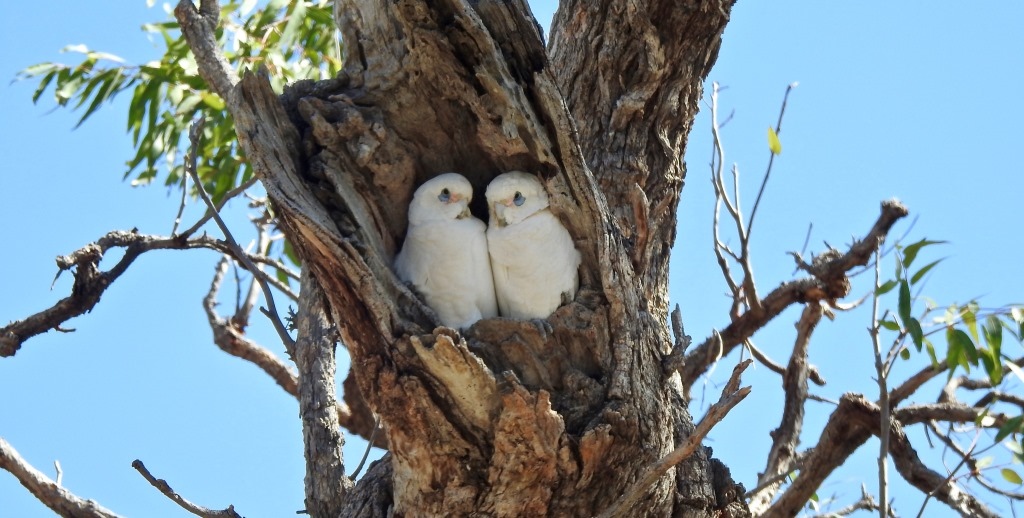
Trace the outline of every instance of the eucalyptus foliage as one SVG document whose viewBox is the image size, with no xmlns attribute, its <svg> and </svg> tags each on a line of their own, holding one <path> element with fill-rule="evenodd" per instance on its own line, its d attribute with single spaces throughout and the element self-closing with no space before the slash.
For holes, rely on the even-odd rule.
<svg viewBox="0 0 1024 518">
<path fill-rule="evenodd" d="M 168 186 L 183 184 L 183 158 L 188 147 L 187 134 L 191 120 L 202 117 L 207 119 L 198 155 L 198 172 L 215 201 L 251 177 L 252 171 L 237 144 L 234 126 L 222 99 L 210 89 L 199 75 L 196 63 L 172 16 L 169 21 L 144 25 L 141 29 L 163 44 L 163 57 L 141 65 L 130 64 L 118 56 L 79 45 L 65 47 L 62 52 L 83 58 L 76 64 L 49 62 L 32 65 L 19 72 L 17 79 L 39 81 L 31 100 L 38 103 L 49 90 L 58 105 L 82 113 L 77 125 L 82 124 L 102 106 L 125 92 L 130 92 L 131 100 L 127 114 L 126 129 L 131 135 L 137 152 L 126 162 L 125 179 L 131 178 L 133 185 L 145 185 L 160 179 Z M 274 88 L 281 92 L 285 84 L 301 79 L 319 79 L 333 76 L 340 70 L 341 60 L 332 14 L 332 4 L 326 0 L 272 0 L 261 7 L 256 0 L 226 3 L 222 8 L 219 36 L 229 62 L 241 73 L 266 66 Z"/>
</svg>

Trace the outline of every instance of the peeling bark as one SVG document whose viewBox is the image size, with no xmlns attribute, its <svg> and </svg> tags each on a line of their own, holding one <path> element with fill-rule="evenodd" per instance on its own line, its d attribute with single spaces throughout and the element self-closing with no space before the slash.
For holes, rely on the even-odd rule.
<svg viewBox="0 0 1024 518">
<path fill-rule="evenodd" d="M 666 326 L 668 253 L 675 231 L 674 214 L 683 177 L 681 154 L 731 3 L 610 2 L 608 13 L 629 12 L 620 35 L 612 18 L 597 18 L 585 2 L 563 4 L 548 53 L 525 2 L 402 0 L 398 2 L 344 1 L 340 7 L 348 56 L 345 72 L 332 81 L 296 83 L 278 99 L 263 76 L 249 74 L 236 83 L 215 57 L 203 57 L 203 16 L 187 1 L 176 10 L 206 79 L 227 101 L 242 145 L 267 191 L 285 232 L 322 288 L 329 311 L 352 358 L 352 376 L 369 407 L 382 419 L 391 453 L 352 491 L 346 513 L 363 516 L 399 515 L 594 516 L 612 504 L 653 463 L 686 442 L 693 429 L 679 376 L 661 368 L 671 344 Z M 464 173 L 479 193 L 494 176 L 512 169 L 536 172 L 548 188 L 553 212 L 565 223 L 582 255 L 580 293 L 545 321 L 483 320 L 462 334 L 440 327 L 418 299 L 389 269 L 405 228 L 406 208 L 416 185 L 444 171 Z M 732 486 L 710 465 L 706 449 L 700 448 L 649 488 L 641 514 L 645 516 L 709 516 L 730 502 L 719 503 L 719 486 Z M 583 70 L 592 50 L 559 50 L 558 43 L 576 33 L 607 42 L 599 67 Z M 575 76 L 582 89 L 609 90 L 594 114 L 578 109 L 588 103 L 566 80 Z M 645 69 L 621 89 L 606 67 L 629 68 L 642 55 Z M 682 21 L 692 30 L 682 32 L 668 25 Z M 482 217 L 482 195 L 472 207 Z"/>
</svg>

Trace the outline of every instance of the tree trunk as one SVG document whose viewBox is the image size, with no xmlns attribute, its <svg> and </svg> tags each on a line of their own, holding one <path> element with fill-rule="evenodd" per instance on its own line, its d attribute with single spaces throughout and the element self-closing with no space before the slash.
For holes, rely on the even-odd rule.
<svg viewBox="0 0 1024 518">
<path fill-rule="evenodd" d="M 685 174 L 681 156 L 732 2 L 648 0 L 562 1 L 548 50 L 524 0 L 340 1 L 347 69 L 335 80 L 294 84 L 279 98 L 263 76 L 250 74 L 238 82 L 202 49 L 200 32 L 210 30 L 214 2 L 204 1 L 201 11 L 182 1 L 178 15 L 206 79 L 228 102 L 245 152 L 266 187 L 283 228 L 321 288 L 330 313 L 351 356 L 354 379 L 371 409 L 381 417 L 390 451 L 347 496 L 345 515 L 466 516 L 592 516 L 611 506 L 648 466 L 680 445 L 694 429 L 679 375 L 661 367 L 669 350 L 667 280 L 678 198 Z M 511 169 L 540 174 L 550 193 L 552 208 L 570 231 L 582 256 L 580 293 L 544 322 L 489 318 L 462 333 L 437 326 L 431 311 L 391 272 L 390 265 L 405 232 L 407 207 L 415 186 L 444 171 L 457 171 L 471 180 L 478 194 L 473 209 L 483 215 L 482 191 L 492 178 Z M 635 516 L 706 516 L 728 514 L 736 494 L 726 471 L 701 449 L 648 489 Z M 192 16 L 205 16 L 206 28 L 186 22 Z"/>
</svg>

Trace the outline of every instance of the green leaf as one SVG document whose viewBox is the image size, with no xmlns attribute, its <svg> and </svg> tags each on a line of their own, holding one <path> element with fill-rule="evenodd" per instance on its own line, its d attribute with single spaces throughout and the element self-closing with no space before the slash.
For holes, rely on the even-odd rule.
<svg viewBox="0 0 1024 518">
<path fill-rule="evenodd" d="M 922 327 L 916 318 L 910 317 L 906 323 L 907 330 L 911 337 L 917 351 L 921 351 L 924 336 Z"/>
<path fill-rule="evenodd" d="M 971 365 L 978 366 L 978 352 L 973 342 L 968 334 L 959 329 L 947 328 L 947 339 L 948 343 L 947 360 L 950 367 L 950 376 L 952 375 L 955 365 L 961 365 L 969 374 Z"/>
<path fill-rule="evenodd" d="M 957 329 L 954 333 L 958 340 L 962 341 L 967 360 L 969 361 L 972 366 L 977 366 L 979 359 L 979 353 L 974 341 L 965 333 Z"/>
<path fill-rule="evenodd" d="M 911 358 L 911 354 L 909 348 L 906 347 L 902 347 L 900 351 L 900 357 L 904 360 L 908 360 Z"/>
<path fill-rule="evenodd" d="M 938 368 L 939 364 L 934 346 L 930 340 L 924 338 L 925 349 L 929 356 L 933 368 Z"/>
<path fill-rule="evenodd" d="M 976 317 L 977 311 L 977 304 L 973 303 L 969 303 L 961 308 L 961 317 L 963 321 L 967 326 L 972 338 L 977 342 L 979 339 Z"/>
<path fill-rule="evenodd" d="M 1021 485 L 1024 481 L 1017 472 L 1009 468 L 1003 468 L 1000 472 L 1003 478 L 1008 482 L 1012 484 Z"/>
<path fill-rule="evenodd" d="M 911 297 L 909 283 L 905 280 L 900 280 L 900 285 L 898 303 L 898 314 L 902 322 L 906 322 L 910 320 L 911 306 Z"/>
<path fill-rule="evenodd" d="M 922 240 L 906 246 L 903 250 L 903 266 L 908 269 L 915 259 L 921 249 L 927 246 L 946 243 L 946 241 L 939 241 L 923 239 Z"/>
<path fill-rule="evenodd" d="M 306 16 L 306 3 L 301 1 L 293 4 L 294 8 L 288 19 L 287 23 L 281 37 L 281 41 L 282 45 L 289 46 L 294 45 L 297 34 Z"/>
<path fill-rule="evenodd" d="M 875 294 L 878 295 L 882 295 L 890 291 L 899 284 L 896 280 L 890 279 L 877 288 Z"/>
<path fill-rule="evenodd" d="M 773 128 L 769 126 L 768 129 L 768 138 L 769 148 L 773 155 L 777 155 L 781 154 L 782 146 L 778 136 L 776 132 Z"/>
<path fill-rule="evenodd" d="M 893 321 L 889 320 L 883 320 L 878 323 L 884 328 L 891 331 L 900 331 L 901 329 L 899 324 Z"/>
<path fill-rule="evenodd" d="M 50 62 L 44 62 L 24 68 L 17 73 L 16 80 L 26 79 L 47 73 L 47 74 L 64 67 L 63 65 Z"/>
<path fill-rule="evenodd" d="M 50 70 L 43 78 L 31 98 L 33 103 L 37 103 L 38 100 L 44 92 L 55 77 L 57 76 L 58 70 Z"/>
<path fill-rule="evenodd" d="M 913 285 L 919 281 L 935 266 L 940 263 L 944 259 L 940 259 L 930 263 L 919 270 L 911 277 L 910 282 Z"/>
<path fill-rule="evenodd" d="M 992 350 L 996 352 L 997 359 L 1001 353 L 1001 346 L 1003 325 L 999 318 L 993 314 L 987 317 L 985 324 L 982 327 L 983 334 L 988 345 Z"/>
<path fill-rule="evenodd" d="M 214 110 L 219 111 L 224 110 L 226 106 L 224 102 L 217 94 L 210 92 L 203 91 L 200 95 L 204 104 L 205 104 L 210 108 Z"/>
<path fill-rule="evenodd" d="M 994 441 L 998 443 L 1010 435 L 1020 431 L 1022 423 L 1024 423 L 1024 415 L 1020 416 L 1017 416 L 1010 419 L 1000 428 L 995 437 Z"/>
<path fill-rule="evenodd" d="M 997 357 L 993 358 L 992 350 L 988 349 L 983 349 L 979 351 L 979 357 L 992 384 L 997 385 L 1001 382 L 1002 376 L 1002 369 Z"/>
</svg>

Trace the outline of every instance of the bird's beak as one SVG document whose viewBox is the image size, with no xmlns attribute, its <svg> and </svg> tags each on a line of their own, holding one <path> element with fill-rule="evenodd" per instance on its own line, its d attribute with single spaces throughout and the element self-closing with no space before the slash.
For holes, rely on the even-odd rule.
<svg viewBox="0 0 1024 518">
<path fill-rule="evenodd" d="M 464 219 L 472 216 L 469 206 L 467 205 L 464 209 L 456 218 L 457 219 Z"/>
<path fill-rule="evenodd" d="M 510 205 L 503 201 L 499 201 L 499 202 L 492 204 L 491 217 L 492 221 L 499 227 L 503 227 L 507 225 L 506 221 L 504 217 L 504 210 Z"/>
</svg>

